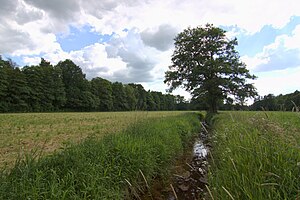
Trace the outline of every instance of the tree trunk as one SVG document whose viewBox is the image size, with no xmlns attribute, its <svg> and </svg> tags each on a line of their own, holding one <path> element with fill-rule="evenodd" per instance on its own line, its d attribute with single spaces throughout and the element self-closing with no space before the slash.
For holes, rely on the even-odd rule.
<svg viewBox="0 0 300 200">
<path fill-rule="evenodd" d="M 211 101 L 209 103 L 209 108 L 208 112 L 214 114 L 218 113 L 217 112 L 217 102 L 215 98 L 211 98 Z"/>
</svg>

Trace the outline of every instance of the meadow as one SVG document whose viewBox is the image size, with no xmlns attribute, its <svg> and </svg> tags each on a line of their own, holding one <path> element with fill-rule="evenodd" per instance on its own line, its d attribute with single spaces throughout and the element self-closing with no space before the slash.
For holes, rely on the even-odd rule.
<svg viewBox="0 0 300 200">
<path fill-rule="evenodd" d="M 6 128 L 15 134 L 9 138 L 20 137 L 36 137 L 36 130 L 48 132 L 38 137 L 56 138 L 55 135 L 70 134 L 55 141 L 64 146 L 59 150 L 40 157 L 34 151 L 17 160 L 9 170 L 4 167 L 0 174 L 0 199 L 124 199 L 139 198 L 139 195 L 148 191 L 153 179 L 168 177 L 169 170 L 175 161 L 182 153 L 187 144 L 199 133 L 200 127 L 199 120 L 203 118 L 202 114 L 175 112 L 157 112 L 141 113 L 82 113 L 24 114 L 2 115 L 2 125 L 7 125 Z M 64 145 L 66 139 L 73 142 Z M 13 123 L 20 128 L 12 127 Z M 48 146 L 47 141 L 44 146 Z M 27 133 L 28 129 L 32 131 Z"/>
<path fill-rule="evenodd" d="M 38 151 L 44 154 L 49 154 L 69 144 L 77 143 L 89 136 L 93 136 L 100 138 L 109 133 L 114 133 L 123 130 L 131 124 L 141 120 L 170 116 L 175 116 L 181 114 L 182 112 L 138 112 L 97 112 L 75 113 L 28 113 L 6 114 L 0 114 L 0 167 L 6 165 L 11 166 L 17 158 L 33 151 Z"/>
<path fill-rule="evenodd" d="M 141 195 L 146 195 L 153 199 L 150 187 L 155 179 L 162 179 L 170 177 L 172 167 L 176 161 L 184 152 L 191 140 L 196 137 L 202 127 L 199 120 L 203 120 L 203 115 L 199 113 L 187 112 L 114 112 L 110 113 L 51 113 L 5 114 L 0 115 L 1 135 L 0 151 L 2 164 L 0 174 L 0 199 L 139 199 Z M 259 112 L 225 111 L 211 118 L 211 125 L 209 134 L 210 142 L 208 181 L 206 199 L 255 199 L 300 199 L 300 114 L 289 112 Z"/>
<path fill-rule="evenodd" d="M 300 113 L 284 112 L 224 112 L 214 118 L 214 127 L 211 133 L 212 150 L 211 154 L 209 174 L 209 195 L 211 199 L 259 199 L 300 199 Z"/>
</svg>

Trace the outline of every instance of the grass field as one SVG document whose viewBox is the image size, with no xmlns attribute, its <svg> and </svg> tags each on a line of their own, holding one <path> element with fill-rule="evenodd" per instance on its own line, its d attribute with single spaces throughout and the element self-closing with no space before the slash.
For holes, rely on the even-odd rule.
<svg viewBox="0 0 300 200">
<path fill-rule="evenodd" d="M 111 199 L 138 198 L 139 194 L 148 190 L 154 177 L 167 177 L 173 162 L 182 152 L 187 141 L 194 137 L 200 129 L 199 114 L 178 112 L 117 112 L 113 113 L 64 113 L 4 114 L 0 115 L 1 137 L 0 147 L 2 167 L 9 162 L 9 170 L 0 171 L 0 199 Z M 288 112 L 222 112 L 213 118 L 214 124 L 210 134 L 212 147 L 210 157 L 208 199 L 252 199 L 256 200 L 275 199 L 300 199 L 300 114 Z M 19 160 L 12 166 L 13 162 L 21 152 L 33 151 L 35 149 L 42 149 L 47 155 L 35 160 L 34 154 L 28 154 L 23 161 Z M 58 151 L 59 147 L 65 147 Z"/>
<path fill-rule="evenodd" d="M 105 129 L 106 135 L 99 137 L 96 135 L 83 140 L 79 144 L 74 143 L 63 149 L 46 156 L 37 159 L 32 155 L 27 156 L 25 160 L 19 160 L 10 171 L 0 171 L 0 199 L 104 199 L 131 199 L 148 190 L 152 180 L 156 177 L 166 177 L 172 164 L 183 152 L 185 145 L 199 133 L 200 128 L 199 117 L 201 118 L 201 114 L 190 113 L 180 114 L 175 112 L 169 113 L 164 112 L 162 113 L 148 113 L 147 120 L 143 120 L 139 119 L 125 128 L 115 134 Z M 77 127 L 77 134 L 84 130 L 79 121 L 83 120 L 82 123 L 87 125 L 90 120 L 94 124 L 100 123 L 99 117 L 97 113 L 79 114 L 81 117 L 69 114 L 70 118 L 78 118 L 77 124 L 73 122 L 72 124 Z M 121 125 L 124 121 L 122 123 L 114 122 L 114 126 Z M 120 128 L 113 127 L 111 130 L 119 130 Z M 132 116 L 144 115 L 145 114 L 139 113 Z M 128 118 L 129 114 L 122 116 Z M 88 134 L 94 134 L 93 130 Z M 111 120 L 118 120 L 113 117 Z M 46 114 L 40 116 L 50 116 Z M 50 125 L 46 123 L 46 128 Z M 50 119 L 55 121 L 54 117 Z M 40 124 L 44 121 L 41 119 Z M 113 112 L 110 116 L 114 116 Z M 78 128 L 82 128 L 79 132 Z"/>
<path fill-rule="evenodd" d="M 212 143 L 213 147 L 211 155 L 211 165 L 209 175 L 209 188 L 211 193 L 210 198 L 215 199 L 253 199 L 257 200 L 272 199 L 300 199 L 300 114 L 288 112 L 223 112 L 215 118 L 215 123 L 214 130 L 212 134 Z"/>
<path fill-rule="evenodd" d="M 113 133 L 118 132 L 124 129 L 129 125 L 140 120 L 170 116 L 180 115 L 183 112 L 111 112 L 107 113 L 103 112 L 91 112 L 89 113 L 32 113 L 10 114 L 0 114 L 0 167 L 7 165 L 11 166 L 18 156 L 30 151 L 42 149 L 45 154 L 52 152 L 70 143 L 76 143 L 89 136 L 95 136 L 98 138 L 102 137 L 108 133 Z"/>
</svg>

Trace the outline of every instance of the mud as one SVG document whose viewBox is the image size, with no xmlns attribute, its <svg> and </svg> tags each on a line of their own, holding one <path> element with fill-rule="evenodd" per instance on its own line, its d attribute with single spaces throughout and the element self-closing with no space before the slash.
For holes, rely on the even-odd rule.
<svg viewBox="0 0 300 200">
<path fill-rule="evenodd" d="M 154 199 L 161 200 L 159 199 L 168 200 L 195 200 L 204 198 L 204 193 L 206 189 L 205 185 L 208 185 L 207 180 L 207 176 L 208 164 L 207 157 L 209 150 L 208 136 L 205 129 L 203 129 L 203 132 L 201 132 L 194 143 L 192 152 L 190 151 L 186 153 L 183 157 L 178 160 L 172 171 L 172 176 L 170 181 L 168 184 L 157 181 L 152 187 L 152 191 L 149 193 L 152 193 L 151 198 L 147 195 L 142 198 L 143 200 L 148 199 Z"/>
<path fill-rule="evenodd" d="M 201 133 L 200 138 L 195 141 L 193 148 L 193 157 L 190 163 L 184 163 L 187 165 L 183 167 L 185 171 L 179 175 L 175 174 L 172 181 L 172 185 L 174 189 L 169 195 L 168 200 L 172 200 L 181 199 L 189 200 L 200 199 L 203 195 L 205 188 L 206 183 L 207 185 L 207 172 L 208 164 L 207 157 L 209 149 L 205 144 L 207 137 L 205 134 Z"/>
</svg>

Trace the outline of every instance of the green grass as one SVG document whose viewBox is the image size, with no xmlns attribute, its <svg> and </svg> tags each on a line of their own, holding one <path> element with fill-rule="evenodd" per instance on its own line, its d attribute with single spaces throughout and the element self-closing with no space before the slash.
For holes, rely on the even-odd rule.
<svg viewBox="0 0 300 200">
<path fill-rule="evenodd" d="M 253 199 L 257 200 L 274 199 L 300 199 L 300 113 L 278 112 L 224 112 L 216 117 L 212 137 L 212 142 L 213 148 L 211 154 L 211 166 L 209 172 L 209 188 L 214 199 Z"/>
<path fill-rule="evenodd" d="M 37 159 L 32 155 L 27 156 L 27 159 L 18 161 L 12 170 L 0 173 L 0 199 L 124 199 L 136 196 L 150 185 L 153 178 L 167 176 L 169 169 L 174 161 L 182 152 L 185 144 L 196 135 L 200 128 L 199 115 L 191 113 L 176 116 L 147 118 L 147 120 L 139 121 L 128 126 L 127 129 L 117 134 L 108 134 L 100 138 L 96 136 L 89 137 L 79 144 L 72 144 L 65 149 L 44 157 Z"/>
<path fill-rule="evenodd" d="M 89 136 L 93 135 L 99 139 L 105 135 L 123 130 L 131 124 L 141 120 L 146 120 L 150 118 L 156 118 L 170 116 L 175 116 L 180 114 L 183 112 L 100 112 L 91 112 L 89 113 L 32 113 L 10 114 L 0 114 L 0 167 L 7 165 L 11 166 L 18 156 L 23 156 L 24 153 L 42 149 L 44 154 L 48 154 L 63 147 L 69 143 L 77 143 Z"/>
</svg>

